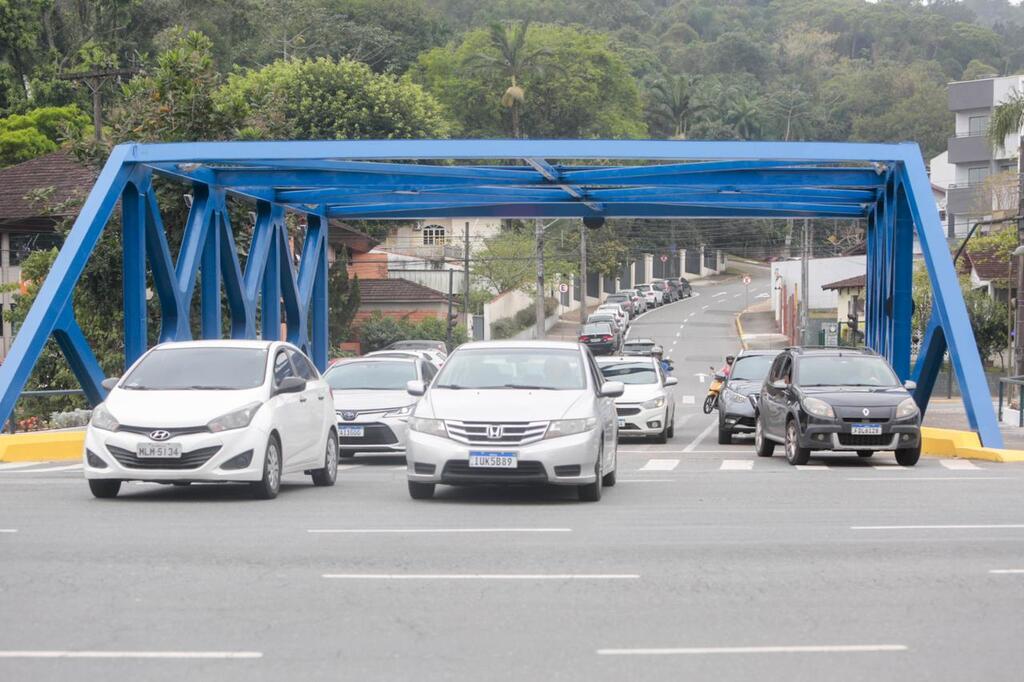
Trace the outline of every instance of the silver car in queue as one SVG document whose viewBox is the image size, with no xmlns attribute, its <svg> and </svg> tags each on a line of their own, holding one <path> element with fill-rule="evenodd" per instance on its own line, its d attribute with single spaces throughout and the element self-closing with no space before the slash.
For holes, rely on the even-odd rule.
<svg viewBox="0 0 1024 682">
<path fill-rule="evenodd" d="M 409 382 L 408 393 L 421 398 L 410 417 L 407 450 L 408 493 L 415 499 L 431 498 L 437 484 L 550 484 L 577 487 L 581 501 L 599 501 L 603 487 L 615 485 L 618 431 L 614 399 L 623 394 L 623 383 L 605 382 L 590 352 L 578 343 L 537 341 L 494 341 L 464 344 L 454 351 L 430 387 L 419 381 Z"/>
</svg>

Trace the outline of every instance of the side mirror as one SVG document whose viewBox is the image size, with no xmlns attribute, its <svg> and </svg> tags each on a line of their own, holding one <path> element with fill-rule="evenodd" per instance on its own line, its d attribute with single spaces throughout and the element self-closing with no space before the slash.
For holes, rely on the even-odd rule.
<svg viewBox="0 0 1024 682">
<path fill-rule="evenodd" d="M 120 379 L 117 377 L 108 377 L 101 382 L 101 386 L 108 392 L 115 388 Z"/>
<path fill-rule="evenodd" d="M 423 396 L 426 391 L 426 384 L 422 381 L 412 380 L 407 382 L 406 389 L 409 394 L 416 397 Z"/>
<path fill-rule="evenodd" d="M 909 391 L 914 391 L 917 387 L 917 383 L 912 380 L 908 380 L 903 383 L 905 389 Z"/>
<path fill-rule="evenodd" d="M 290 376 L 283 379 L 276 389 L 276 394 L 296 393 L 304 391 L 306 388 L 306 380 L 300 377 L 294 376 Z"/>
<path fill-rule="evenodd" d="M 664 382 L 664 386 L 668 387 L 678 385 L 678 378 L 674 377 L 667 377 Z"/>
<path fill-rule="evenodd" d="M 612 381 L 606 381 L 601 385 L 599 393 L 600 397 L 615 398 L 622 396 L 624 392 L 624 385 L 622 382 Z"/>
</svg>

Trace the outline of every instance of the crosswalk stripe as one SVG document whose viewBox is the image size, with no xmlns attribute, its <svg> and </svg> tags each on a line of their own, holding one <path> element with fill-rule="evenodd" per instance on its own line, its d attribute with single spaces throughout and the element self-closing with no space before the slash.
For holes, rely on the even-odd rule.
<svg viewBox="0 0 1024 682">
<path fill-rule="evenodd" d="M 349 470 L 364 466 L 361 464 L 347 464 L 345 465 L 340 465 L 337 467 L 338 471 Z"/>
<path fill-rule="evenodd" d="M 651 459 L 638 471 L 670 471 L 675 469 L 679 465 L 680 461 L 679 459 Z"/>
<path fill-rule="evenodd" d="M 75 463 L 77 464 L 33 469 L 19 469 L 6 471 L 6 473 L 17 474 L 29 474 L 64 471 L 79 470 L 84 466 L 80 463 Z"/>
<path fill-rule="evenodd" d="M 968 460 L 952 459 L 941 459 L 940 464 L 947 469 L 952 470 L 979 470 L 980 468 L 972 462 Z"/>
<path fill-rule="evenodd" d="M 829 465 L 818 464 L 814 465 L 796 465 L 797 470 L 807 470 L 816 471 L 825 470 L 829 469 Z"/>
<path fill-rule="evenodd" d="M 46 463 L 35 461 L 30 461 L 28 462 L 20 462 L 4 463 L 0 463 L 0 471 L 16 469 L 40 465 Z"/>
<path fill-rule="evenodd" d="M 752 470 L 754 465 L 754 460 L 735 460 L 727 459 L 722 461 L 720 468 L 722 470 Z"/>
<path fill-rule="evenodd" d="M 691 395 L 685 395 L 681 397 L 682 404 L 695 404 L 695 396 Z"/>
</svg>

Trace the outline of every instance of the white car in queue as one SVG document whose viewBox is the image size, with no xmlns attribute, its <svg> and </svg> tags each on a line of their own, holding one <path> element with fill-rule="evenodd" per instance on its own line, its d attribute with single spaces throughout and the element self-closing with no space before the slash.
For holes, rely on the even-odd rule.
<svg viewBox="0 0 1024 682">
<path fill-rule="evenodd" d="M 595 358 L 606 381 L 621 382 L 624 386 L 624 393 L 615 400 L 620 437 L 653 437 L 657 443 L 664 443 L 674 436 L 674 416 L 676 407 L 674 393 L 668 389 L 678 383 L 677 378 L 664 375 L 660 362 L 652 356 L 626 355 L 622 356 L 603 356 Z"/>
<path fill-rule="evenodd" d="M 437 484 L 458 485 L 487 484 L 551 484 L 576 487 L 581 501 L 598 501 L 603 487 L 615 484 L 617 456 L 617 431 L 614 399 L 623 393 L 622 383 L 604 381 L 589 351 L 578 343 L 535 341 L 496 341 L 467 343 L 454 350 L 429 388 L 421 380 L 408 383 L 409 394 L 422 397 L 410 417 L 407 450 L 409 494 L 415 499 L 431 498 Z"/>
<path fill-rule="evenodd" d="M 305 354 L 289 343 L 265 341 L 211 340 L 160 344 L 147 352 L 120 378 L 103 381 L 110 394 L 93 412 L 85 437 L 84 474 L 95 497 L 115 498 L 123 480 L 181 484 L 196 482 L 249 482 L 256 497 L 269 500 L 278 494 L 283 473 L 306 472 L 317 486 L 333 486 L 337 472 L 338 452 L 333 405 L 327 385 Z"/>
<path fill-rule="evenodd" d="M 339 437 L 340 457 L 351 457 L 357 452 L 384 453 L 403 453 L 406 448 L 407 423 L 416 401 L 407 391 L 408 381 L 420 381 L 428 384 L 436 374 L 434 366 L 424 358 L 411 355 L 394 354 L 390 351 L 377 355 L 372 353 L 362 357 L 345 359 L 338 362 L 325 373 L 324 378 L 332 392 Z"/>
</svg>

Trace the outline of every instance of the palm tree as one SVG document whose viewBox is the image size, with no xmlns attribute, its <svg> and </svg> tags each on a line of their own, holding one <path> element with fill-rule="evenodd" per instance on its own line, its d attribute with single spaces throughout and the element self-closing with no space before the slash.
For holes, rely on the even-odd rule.
<svg viewBox="0 0 1024 682">
<path fill-rule="evenodd" d="M 684 75 L 680 75 L 665 81 L 660 81 L 651 86 L 650 91 L 652 99 L 652 113 L 659 119 L 673 128 L 673 139 L 685 139 L 691 118 L 696 114 L 708 108 L 707 105 L 695 102 L 694 93 L 694 82 Z"/>
<path fill-rule="evenodd" d="M 989 126 L 988 133 L 991 143 L 1002 150 L 1007 136 L 1016 133 L 1024 136 L 1021 132 L 1024 128 L 1024 93 L 1014 90 L 1003 102 L 996 106 Z"/>
<path fill-rule="evenodd" d="M 727 101 L 725 119 L 733 128 L 737 136 L 742 139 L 750 139 L 759 134 L 761 129 L 761 113 L 756 102 L 742 94 L 736 94 Z"/>
<path fill-rule="evenodd" d="M 471 69 L 490 75 L 497 75 L 510 80 L 510 84 L 501 96 L 501 104 L 511 111 L 512 135 L 516 138 L 521 137 L 521 108 L 525 101 L 525 91 L 522 85 L 523 78 L 531 74 L 539 76 L 543 74 L 543 58 L 552 55 L 551 49 L 545 48 L 526 49 L 527 34 L 530 21 L 526 20 L 513 26 L 508 26 L 495 22 L 490 25 L 489 45 L 499 54 L 495 55 L 489 52 L 472 55 L 466 62 Z"/>
</svg>

